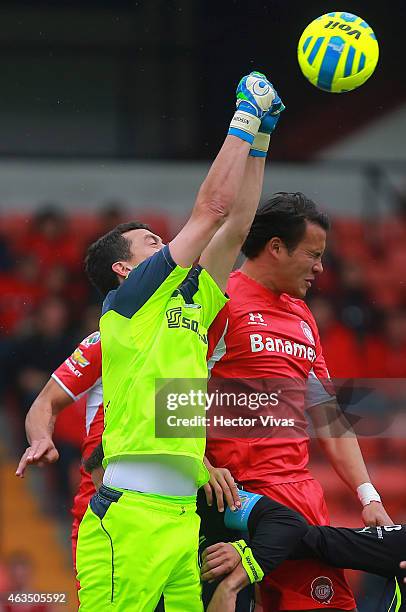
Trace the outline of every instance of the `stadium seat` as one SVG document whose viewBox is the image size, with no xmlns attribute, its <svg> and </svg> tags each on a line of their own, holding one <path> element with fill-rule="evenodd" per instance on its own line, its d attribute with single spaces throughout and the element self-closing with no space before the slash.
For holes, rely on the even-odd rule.
<svg viewBox="0 0 406 612">
<path fill-rule="evenodd" d="M 15 477 L 15 464 L 6 460 L 0 466 L 0 479 L 7 494 L 2 496 L 0 500 L 0 512 L 2 519 L 2 553 L 6 556 L 18 551 L 27 554 L 33 561 L 36 571 L 35 582 L 39 590 L 43 592 L 67 592 L 69 604 L 69 610 L 77 609 L 76 602 L 77 598 L 73 574 L 70 564 L 70 560 L 60 543 L 58 537 L 57 526 L 53 519 L 40 513 L 36 500 L 38 494 L 33 495 L 27 485 L 32 480 L 29 476 L 23 481 Z"/>
</svg>

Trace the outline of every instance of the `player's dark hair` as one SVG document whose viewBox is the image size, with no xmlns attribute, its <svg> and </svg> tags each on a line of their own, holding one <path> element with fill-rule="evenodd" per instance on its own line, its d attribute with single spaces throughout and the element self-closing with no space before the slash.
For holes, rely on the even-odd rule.
<svg viewBox="0 0 406 612">
<path fill-rule="evenodd" d="M 84 468 L 88 473 L 92 473 L 96 469 L 102 467 L 102 462 L 104 457 L 104 453 L 102 443 L 100 443 L 92 452 L 88 458 L 83 461 Z"/>
<path fill-rule="evenodd" d="M 327 232 L 331 226 L 327 215 L 319 210 L 313 201 L 300 192 L 292 193 L 280 192 L 275 194 L 266 202 L 260 205 L 256 214 L 248 235 L 242 247 L 242 252 L 247 258 L 252 259 L 258 256 L 264 248 L 268 241 L 274 237 L 279 237 L 291 253 L 303 238 L 306 230 L 306 222 L 316 223 Z"/>
<path fill-rule="evenodd" d="M 112 269 L 112 265 L 118 261 L 131 259 L 131 242 L 122 235 L 131 230 L 141 229 L 152 230 L 148 225 L 137 221 L 133 221 L 120 224 L 89 246 L 85 260 L 85 270 L 90 281 L 100 292 L 104 296 L 111 290 L 115 289 L 120 285 L 117 276 Z"/>
</svg>

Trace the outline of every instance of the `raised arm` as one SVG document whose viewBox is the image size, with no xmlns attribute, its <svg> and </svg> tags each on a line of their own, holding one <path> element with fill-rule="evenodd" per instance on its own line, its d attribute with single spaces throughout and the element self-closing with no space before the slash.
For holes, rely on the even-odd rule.
<svg viewBox="0 0 406 612">
<path fill-rule="evenodd" d="M 271 134 L 274 130 L 279 119 L 281 111 L 285 108 L 275 91 L 275 98 L 271 108 L 261 121 L 260 130 L 252 146 L 245 168 L 245 172 L 240 191 L 227 219 L 214 236 L 203 252 L 199 262 L 211 275 L 220 287 L 224 289 L 233 266 L 248 233 L 258 206 L 262 192 L 265 164 Z"/>
<path fill-rule="evenodd" d="M 259 73 L 252 73 L 241 80 L 237 89 L 238 106 L 230 125 L 229 131 L 224 143 L 199 191 L 190 219 L 169 245 L 171 254 L 174 260 L 178 265 L 186 267 L 192 265 L 200 256 L 210 241 L 229 216 L 239 196 L 244 179 L 249 151 L 260 126 L 261 119 L 270 108 L 275 96 L 273 88 L 263 75 Z"/>
</svg>

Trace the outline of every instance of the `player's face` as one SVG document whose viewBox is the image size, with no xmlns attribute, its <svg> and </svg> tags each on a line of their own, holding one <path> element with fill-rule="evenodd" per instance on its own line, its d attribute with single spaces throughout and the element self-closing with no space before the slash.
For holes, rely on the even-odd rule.
<svg viewBox="0 0 406 612">
<path fill-rule="evenodd" d="M 326 231 L 317 224 L 307 222 L 306 231 L 304 237 L 294 250 L 289 253 L 285 246 L 282 248 L 279 260 L 278 289 L 282 292 L 287 293 L 293 297 L 304 298 L 308 290 L 311 286 L 317 275 L 323 271 L 322 258 L 326 244 Z"/>
<path fill-rule="evenodd" d="M 164 245 L 161 238 L 150 231 L 145 229 L 137 229 L 131 230 L 122 235 L 131 243 L 131 248 L 132 258 L 127 262 L 133 267 L 135 267 L 148 258 L 156 252 L 162 249 Z"/>
</svg>

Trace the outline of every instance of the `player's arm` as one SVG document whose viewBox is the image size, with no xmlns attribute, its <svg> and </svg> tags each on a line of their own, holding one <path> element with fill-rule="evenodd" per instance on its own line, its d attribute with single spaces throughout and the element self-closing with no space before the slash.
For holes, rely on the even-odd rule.
<svg viewBox="0 0 406 612">
<path fill-rule="evenodd" d="M 212 580 L 220 578 L 232 571 L 241 562 L 251 583 L 260 581 L 264 575 L 272 571 L 290 556 L 308 530 L 308 525 L 304 518 L 297 512 L 265 496 L 244 491 L 240 493 L 245 497 L 243 510 L 232 512 L 228 507 L 224 516 L 225 531 L 223 538 L 227 538 L 227 532 L 249 532 L 249 546 L 242 540 L 232 543 L 220 542 L 208 547 L 203 551 L 202 560 L 201 576 L 203 580 Z M 206 515 L 201 514 L 203 530 Z M 202 512 L 198 503 L 198 512 Z"/>
<path fill-rule="evenodd" d="M 248 576 L 241 563 L 239 563 L 220 583 L 216 589 L 207 608 L 207 612 L 235 612 L 238 592 L 251 583 L 249 582 Z"/>
<path fill-rule="evenodd" d="M 22 456 L 16 471 L 16 476 L 23 477 L 27 465 L 36 465 L 41 466 L 47 463 L 52 463 L 58 460 L 59 454 L 53 442 L 52 438 L 55 422 L 58 414 L 67 406 L 73 402 L 72 398 L 56 381 L 51 378 L 34 401 L 27 415 L 25 424 L 27 437 L 29 443 L 28 447 Z"/>
<path fill-rule="evenodd" d="M 257 136 L 260 144 L 253 143 L 246 165 L 242 185 L 236 200 L 225 222 L 215 234 L 201 256 L 199 262 L 210 274 L 221 288 L 225 287 L 229 275 L 253 221 L 260 199 L 262 191 L 266 156 L 268 150 L 270 135 L 276 127 L 280 114 L 284 107 L 279 97 L 275 91 L 275 98 L 269 111 L 262 119 L 260 129 Z"/>
<path fill-rule="evenodd" d="M 340 477 L 359 498 L 363 506 L 362 515 L 365 525 L 394 525 L 381 502 L 379 495 L 373 486 L 354 430 L 335 399 L 330 399 L 329 401 L 308 408 L 308 413 L 314 427 L 319 444 L 335 470 Z"/>
<path fill-rule="evenodd" d="M 231 122 L 229 132 L 200 189 L 190 218 L 184 227 L 169 245 L 173 260 L 180 266 L 187 267 L 193 264 L 200 256 L 210 241 L 229 216 L 240 192 L 244 178 L 250 148 L 258 131 L 262 117 L 270 108 L 274 98 L 274 92 L 270 84 L 263 75 L 253 73 L 241 79 L 236 94 L 244 93 L 245 98 L 239 101 L 238 107 Z"/>
<path fill-rule="evenodd" d="M 324 358 L 321 344 L 316 324 L 309 310 L 309 320 L 315 340 L 316 356 L 307 384 L 306 407 L 320 445 L 331 464 L 339 476 L 359 498 L 363 508 L 362 515 L 365 525 L 389 525 L 393 524 L 382 504 L 379 494 L 373 486 L 355 433 L 350 423 L 336 400 L 335 393 Z"/>
<path fill-rule="evenodd" d="M 289 557 L 291 560 L 314 559 L 320 559 L 326 564 L 337 568 L 360 570 L 389 578 L 401 574 L 399 567 L 406 545 L 406 525 L 398 525 L 379 527 L 352 528 L 310 525 L 305 535 Z"/>
<path fill-rule="evenodd" d="M 43 389 L 34 401 L 26 417 L 26 432 L 29 445 L 21 459 L 16 472 L 17 476 L 23 477 L 27 465 L 34 464 L 41 466 L 46 463 L 52 463 L 58 460 L 58 453 L 52 440 L 53 431 L 57 416 L 67 406 L 92 389 L 101 376 L 101 355 L 100 336 L 99 332 L 95 332 L 82 341 L 72 354 L 56 369 Z"/>
</svg>

